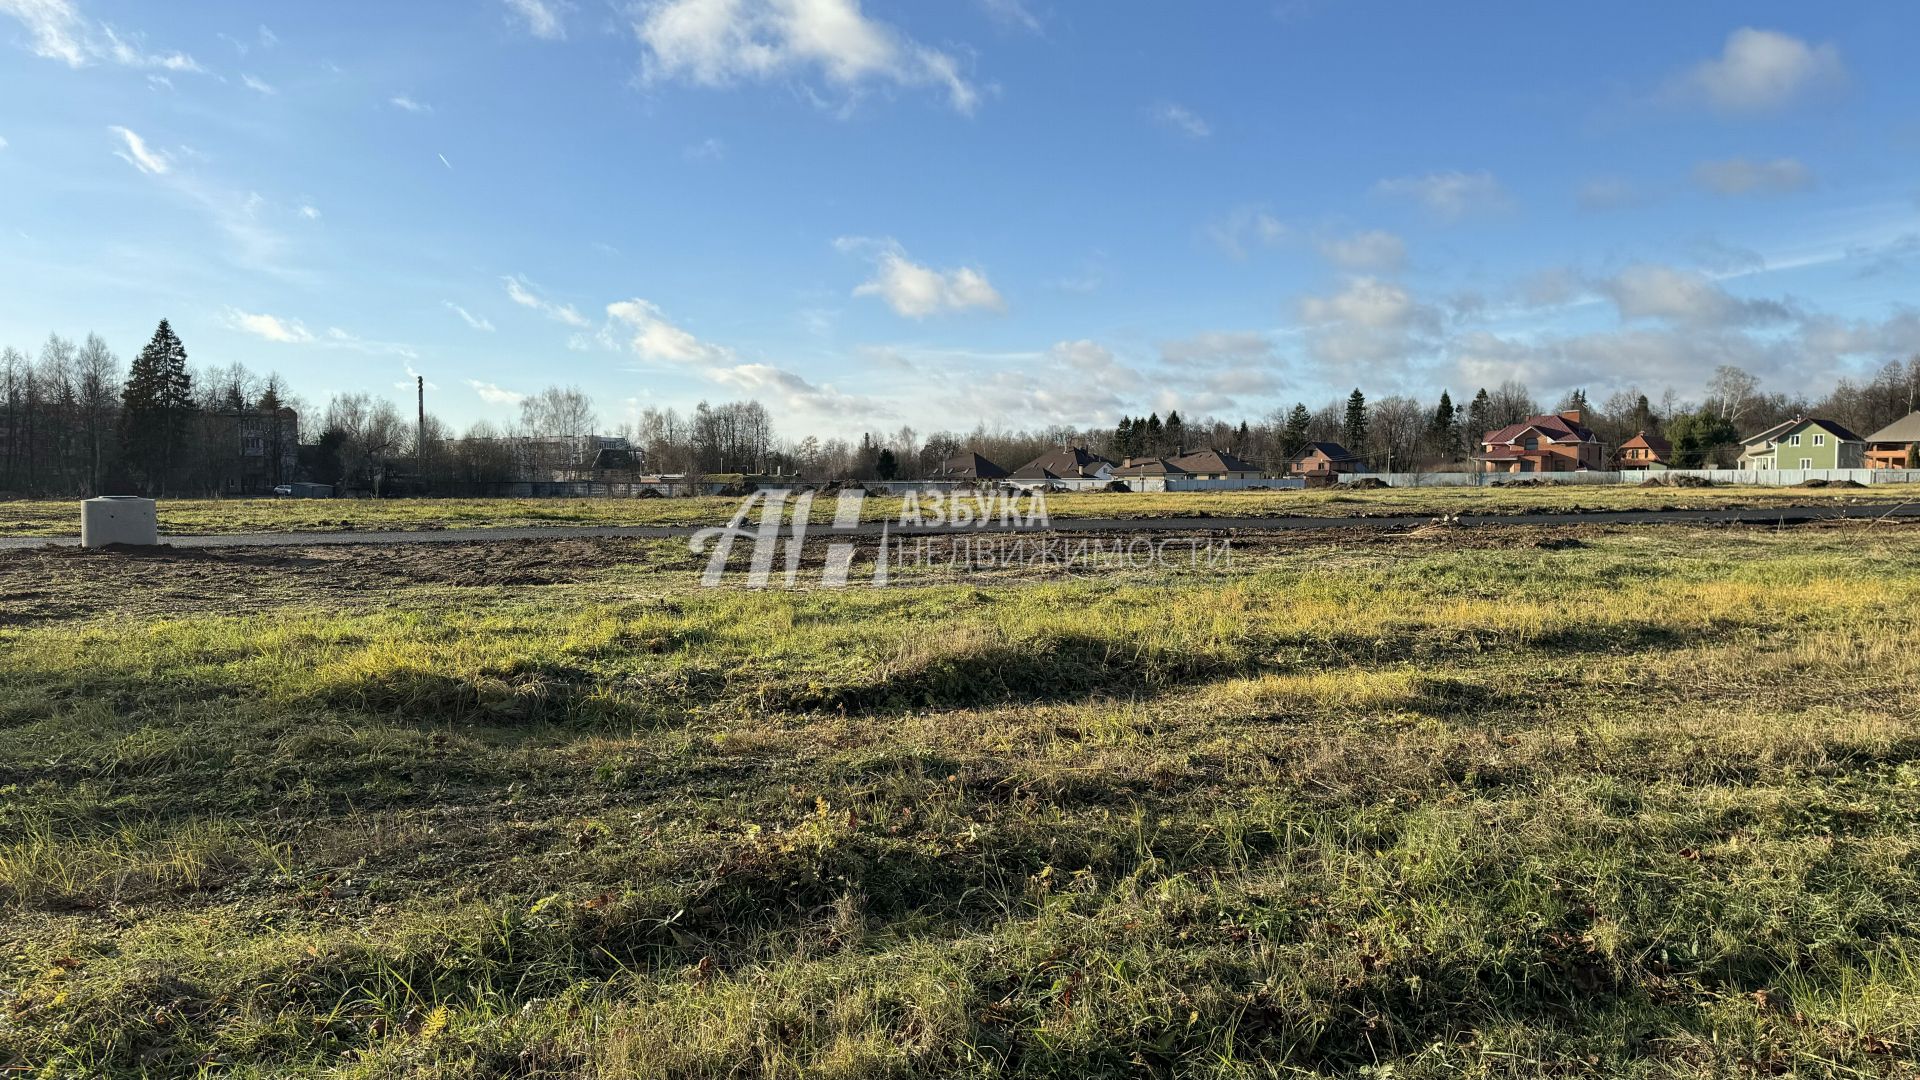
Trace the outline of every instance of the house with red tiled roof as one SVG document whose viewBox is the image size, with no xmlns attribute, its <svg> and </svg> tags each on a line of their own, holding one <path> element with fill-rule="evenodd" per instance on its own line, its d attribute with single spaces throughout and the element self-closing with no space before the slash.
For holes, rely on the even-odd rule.
<svg viewBox="0 0 1920 1080">
<path fill-rule="evenodd" d="M 1672 447 L 1669 441 L 1657 434 L 1651 434 L 1643 430 L 1621 444 L 1618 454 L 1618 468 L 1623 471 L 1657 471 L 1671 468 Z"/>
<path fill-rule="evenodd" d="M 1583 425 L 1581 411 L 1570 410 L 1562 413 L 1538 415 L 1483 434 L 1480 452 L 1473 456 L 1484 473 L 1523 473 L 1598 470 L 1604 467 L 1602 444 L 1597 435 Z"/>
</svg>

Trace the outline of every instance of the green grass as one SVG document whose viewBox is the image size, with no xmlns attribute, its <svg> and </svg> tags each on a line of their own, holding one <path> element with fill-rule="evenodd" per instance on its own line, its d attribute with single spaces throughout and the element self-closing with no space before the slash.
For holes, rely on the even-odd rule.
<svg viewBox="0 0 1920 1080">
<path fill-rule="evenodd" d="M 1441 487 L 1368 491 L 1321 490 L 1158 493 L 1071 493 L 1046 496 L 1047 513 L 1058 519 L 1166 517 L 1417 515 L 1813 505 L 1846 502 L 1893 504 L 1915 497 L 1902 485 L 1888 485 L 1873 489 L 1748 487 L 1697 489 L 1645 488 L 1629 485 L 1568 485 L 1537 488 Z M 648 499 L 161 500 L 158 508 L 162 534 L 209 535 L 266 532 L 629 525 L 702 526 L 724 524 L 740 506 L 739 499 L 720 497 Z M 0 536 L 70 536 L 78 533 L 79 510 L 76 501 L 0 501 Z M 867 521 L 898 520 L 904 503 L 899 497 L 868 498 L 862 512 Z M 812 520 L 831 521 L 834 497 L 816 495 Z"/>
<path fill-rule="evenodd" d="M 1213 569 L 1112 571 L 1060 582 L 1021 572 L 838 591 L 697 590 L 685 545 L 649 545 L 538 584 L 444 578 L 369 589 L 341 562 L 249 607 L 231 606 L 218 575 L 254 582 L 260 567 L 196 556 L 196 601 L 161 613 L 125 604 L 125 557 L 70 553 L 69 600 L 0 627 L 0 1064 L 24 1076 L 534 1077 L 1911 1075 L 1920 1050 L 1920 527 L 1880 525 L 1773 530 L 1591 529 L 1570 547 L 1527 528 L 1364 541 L 1276 541 Z"/>
</svg>

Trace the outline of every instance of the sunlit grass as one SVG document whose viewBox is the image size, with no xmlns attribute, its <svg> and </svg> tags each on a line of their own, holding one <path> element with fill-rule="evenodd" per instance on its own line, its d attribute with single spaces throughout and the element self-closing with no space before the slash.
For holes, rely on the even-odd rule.
<svg viewBox="0 0 1920 1080">
<path fill-rule="evenodd" d="M 1534 488 L 1434 487 L 1352 491 L 1339 490 L 1142 493 L 1057 493 L 1043 496 L 1048 517 L 1062 519 L 1165 517 L 1368 516 L 1517 513 L 1558 511 L 1823 505 L 1838 502 L 1898 503 L 1915 497 L 1900 484 L 1863 489 L 1732 486 L 1701 489 L 1645 488 L 1635 485 L 1564 485 Z M 738 498 L 703 496 L 653 499 L 286 499 L 160 500 L 160 532 L 179 535 L 352 530 L 421 530 L 555 526 L 712 526 L 726 523 L 742 505 Z M 79 510 L 76 501 L 0 501 L 0 536 L 69 536 L 78 533 Z M 866 521 L 900 521 L 904 506 L 901 496 L 866 498 L 862 512 Z M 833 520 L 834 496 L 816 495 L 812 504 L 812 521 L 823 525 Z M 1021 496 L 1020 513 L 1032 508 L 1027 496 Z M 762 509 L 755 507 L 750 520 L 758 523 Z M 967 498 L 994 500 L 990 493 Z"/>
<path fill-rule="evenodd" d="M 1247 552 L 1236 564 L 1200 570 L 790 592 L 698 589 L 683 566 L 538 587 L 402 588 L 370 605 L 325 592 L 247 613 L 120 619 L 74 615 L 5 629 L 0 654 L 0 1065 L 38 1076 L 1031 1076 L 1906 1075 L 1920 1053 L 1920 570 L 1910 527 L 1864 529 L 1591 531 L 1573 548 L 1433 542 Z"/>
</svg>

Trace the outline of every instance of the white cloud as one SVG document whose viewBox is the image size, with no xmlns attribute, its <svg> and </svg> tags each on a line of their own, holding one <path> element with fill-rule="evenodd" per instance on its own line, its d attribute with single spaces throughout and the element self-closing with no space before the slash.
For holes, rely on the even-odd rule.
<svg viewBox="0 0 1920 1080">
<path fill-rule="evenodd" d="M 329 347 L 345 349 L 370 355 L 395 356 L 410 359 L 417 359 L 418 351 L 407 344 L 366 340 L 338 327 L 328 327 L 323 343 Z"/>
<path fill-rule="evenodd" d="M 299 320 L 285 319 L 269 314 L 253 314 L 230 308 L 227 313 L 227 322 L 230 327 L 270 341 L 286 344 L 311 343 L 316 338 Z"/>
<path fill-rule="evenodd" d="M 657 304 L 638 298 L 609 304 L 606 309 L 610 322 L 620 324 L 630 336 L 626 345 L 643 360 L 695 368 L 708 380 L 752 394 L 762 392 L 775 393 L 788 407 L 817 414 L 842 417 L 851 414 L 882 416 L 890 413 L 871 399 L 842 393 L 830 384 L 815 384 L 794 372 L 764 363 L 742 362 L 732 348 L 703 340 L 669 320 Z"/>
<path fill-rule="evenodd" d="M 981 5 L 990 17 L 1003 26 L 1038 34 L 1043 28 L 1041 21 L 1027 6 L 1024 0 L 979 0 Z"/>
<path fill-rule="evenodd" d="M 1211 135 L 1211 127 L 1207 121 L 1187 108 L 1173 103 L 1162 103 L 1152 107 L 1148 114 L 1157 122 L 1194 139 L 1203 139 Z"/>
<path fill-rule="evenodd" d="M 473 314 L 463 307 L 451 301 L 444 301 L 445 306 L 457 315 L 473 329 L 485 332 L 493 332 L 495 328 L 491 322 L 485 318 Z"/>
<path fill-rule="evenodd" d="M 1240 207 L 1224 218 L 1209 225 L 1206 232 L 1216 245 L 1233 258 L 1244 259 L 1252 246 L 1277 246 L 1291 238 L 1292 230 L 1287 224 L 1263 209 L 1256 207 Z"/>
<path fill-rule="evenodd" d="M 625 325 L 632 335 L 628 344 L 636 355 L 651 361 L 684 364 L 718 365 L 732 363 L 734 353 L 725 347 L 701 341 L 695 335 L 668 321 L 660 309 L 651 302 L 638 298 L 609 304 L 606 309 L 609 318 Z"/>
<path fill-rule="evenodd" d="M 589 320 L 570 305 L 559 304 L 548 300 L 538 294 L 530 282 L 518 276 L 509 276 L 502 279 L 505 284 L 508 295 L 516 304 L 538 311 L 552 319 L 570 326 L 585 328 L 590 325 Z"/>
<path fill-rule="evenodd" d="M 299 207 L 297 212 L 303 218 L 307 220 L 318 220 L 322 215 L 320 211 L 314 206 L 307 204 Z"/>
<path fill-rule="evenodd" d="M 1682 94 L 1702 98 L 1713 107 L 1728 112 L 1756 111 L 1782 106 L 1807 90 L 1844 79 L 1845 69 L 1837 49 L 1829 43 L 1816 46 L 1784 33 L 1747 27 L 1731 32 L 1720 57 L 1699 63 L 1680 80 Z"/>
<path fill-rule="evenodd" d="M 1812 171 L 1801 162 L 1790 158 L 1781 158 L 1770 161 L 1754 161 L 1742 158 L 1700 162 L 1694 170 L 1693 179 L 1701 188 L 1722 195 L 1760 195 L 1789 193 L 1807 189 L 1815 183 Z"/>
<path fill-rule="evenodd" d="M 1779 301 L 1737 299 L 1712 280 L 1695 272 L 1654 264 L 1633 265 L 1612 278 L 1596 283 L 1600 292 L 1613 301 L 1623 320 L 1656 319 L 1703 327 L 1717 327 L 1781 321 L 1791 317 L 1791 310 Z"/>
<path fill-rule="evenodd" d="M 858 0 L 642 0 L 633 29 L 644 50 L 643 78 L 651 82 L 682 80 L 705 86 L 723 86 L 799 74 L 814 74 L 853 97 L 871 82 L 908 86 L 934 86 L 944 91 L 955 110 L 970 114 L 978 105 L 979 93 L 961 74 L 953 55 L 915 43 L 887 24 L 866 17 Z"/>
<path fill-rule="evenodd" d="M 277 89 L 251 74 L 244 74 L 241 81 L 246 87 L 264 95 L 272 96 L 278 93 Z"/>
<path fill-rule="evenodd" d="M 716 137 L 708 137 L 697 143 L 689 146 L 683 150 L 683 158 L 692 161 L 716 161 L 725 157 L 726 147 L 724 141 Z"/>
<path fill-rule="evenodd" d="M 495 384 L 467 378 L 466 385 L 473 389 L 483 402 L 493 405 L 518 406 L 526 395 L 521 393 L 505 389 Z"/>
<path fill-rule="evenodd" d="M 150 147 L 138 134 L 123 126 L 112 126 L 107 129 L 121 139 L 125 149 L 114 151 L 115 155 L 130 163 L 142 172 L 152 175 L 166 174 L 170 169 L 170 159 L 165 153 Z"/>
<path fill-rule="evenodd" d="M 1446 171 L 1382 180 L 1374 187 L 1377 194 L 1411 199 L 1421 204 L 1441 220 L 1454 221 L 1473 214 L 1501 210 L 1509 205 L 1509 198 L 1492 173 L 1484 170 L 1475 172 Z"/>
<path fill-rule="evenodd" d="M 0 135 L 0 150 L 5 150 L 10 145 L 6 138 Z"/>
<path fill-rule="evenodd" d="M 1326 237 L 1319 242 L 1319 250 L 1326 259 L 1343 269 L 1385 271 L 1397 270 L 1404 264 L 1406 255 L 1405 244 L 1399 236 L 1383 230 L 1368 230 L 1344 236 Z"/>
<path fill-rule="evenodd" d="M 528 30 L 536 37 L 548 40 L 559 40 L 565 38 L 565 30 L 556 4 L 543 0 L 503 0 L 507 8 L 521 19 L 526 25 Z"/>
<path fill-rule="evenodd" d="M 1004 312 L 1005 301 L 983 272 L 973 267 L 938 270 L 913 262 L 895 241 L 853 237 L 836 240 L 836 245 L 842 252 L 869 251 L 873 253 L 876 269 L 874 278 L 856 287 L 853 296 L 879 296 L 901 317 L 921 319 L 930 315 L 976 309 Z"/>
<path fill-rule="evenodd" d="M 404 94 L 399 94 L 389 98 L 389 104 L 402 110 L 417 114 L 425 114 L 433 111 L 431 106 Z"/>
<path fill-rule="evenodd" d="M 1185 368 L 1204 368 L 1226 366 L 1241 368 L 1271 365 L 1277 361 L 1274 342 L 1264 333 L 1240 331 L 1208 331 L 1186 338 L 1162 342 L 1159 346 L 1162 361 L 1168 365 Z"/>
<path fill-rule="evenodd" d="M 1631 182 L 1623 178 L 1607 176 L 1590 179 L 1581 185 L 1576 196 L 1577 205 L 1584 210 L 1597 211 L 1621 209 L 1646 203 L 1650 197 Z"/>
<path fill-rule="evenodd" d="M 1430 338 L 1439 333 L 1442 321 L 1438 310 L 1416 300 L 1404 286 L 1365 275 L 1349 279 L 1339 292 L 1328 296 L 1307 296 L 1299 304 L 1300 319 L 1309 327 L 1308 344 L 1315 358 L 1334 365 L 1400 362 L 1431 348 Z"/>
<path fill-rule="evenodd" d="M 130 67 L 159 69 L 180 72 L 204 72 L 191 56 L 178 52 L 149 53 L 144 49 L 139 35 L 123 36 L 110 25 L 88 20 L 71 0 L 0 0 L 0 15 L 10 15 L 26 29 L 29 39 L 28 47 L 36 56 L 65 63 L 76 69 L 97 62 L 108 62 Z"/>
</svg>

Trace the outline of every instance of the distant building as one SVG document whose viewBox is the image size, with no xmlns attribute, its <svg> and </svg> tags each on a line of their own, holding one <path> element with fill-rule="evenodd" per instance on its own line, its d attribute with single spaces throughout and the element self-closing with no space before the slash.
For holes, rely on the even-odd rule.
<svg viewBox="0 0 1920 1080">
<path fill-rule="evenodd" d="M 1195 479 L 1252 479 L 1261 476 L 1261 469 L 1229 452 L 1210 449 L 1175 454 L 1169 461 L 1172 465 Z"/>
<path fill-rule="evenodd" d="M 1532 416 L 1518 423 L 1483 433 L 1480 452 L 1474 456 L 1483 473 L 1524 473 L 1598 470 L 1604 467 L 1602 443 L 1594 432 L 1584 426 L 1582 413 L 1577 409 L 1560 413 Z"/>
<path fill-rule="evenodd" d="M 282 407 L 277 409 L 241 409 L 212 411 L 202 414 L 210 436 L 209 447 L 226 451 L 227 456 L 211 464 L 217 472 L 217 487 L 223 495 L 263 495 L 295 478 L 299 456 L 299 417 L 294 409 Z"/>
<path fill-rule="evenodd" d="M 1081 480 L 1107 481 L 1113 478 L 1113 462 L 1082 447 L 1062 447 L 1044 454 L 1010 473 L 1009 479 L 1028 481 Z"/>
<path fill-rule="evenodd" d="M 1310 480 L 1321 479 L 1332 481 L 1344 475 L 1371 471 L 1363 460 L 1336 442 L 1311 442 L 1297 455 L 1287 462 L 1286 475 Z"/>
<path fill-rule="evenodd" d="M 1155 477 L 1175 479 L 1251 479 L 1261 476 L 1260 469 L 1230 453 L 1216 450 L 1179 453 L 1170 458 L 1128 458 L 1112 471 L 1116 479 Z"/>
<path fill-rule="evenodd" d="M 1910 454 L 1916 446 L 1920 446 L 1920 412 L 1914 412 L 1866 437 L 1866 467 L 1880 469 L 1903 469 L 1908 467 Z"/>
<path fill-rule="evenodd" d="M 1826 419 L 1802 417 L 1780 423 L 1744 440 L 1738 468 L 1754 470 L 1805 469 L 1846 469 L 1865 468 L 1865 440 L 1838 423 Z"/>
<path fill-rule="evenodd" d="M 943 461 L 936 472 L 935 479 L 965 481 L 989 481 L 1005 479 L 1009 476 L 1008 470 L 977 453 L 968 452 Z"/>
<path fill-rule="evenodd" d="M 1672 459 L 1672 446 L 1666 439 L 1658 435 L 1641 431 L 1621 444 L 1618 456 L 1618 468 L 1623 471 L 1659 471 L 1669 469 Z"/>
</svg>

